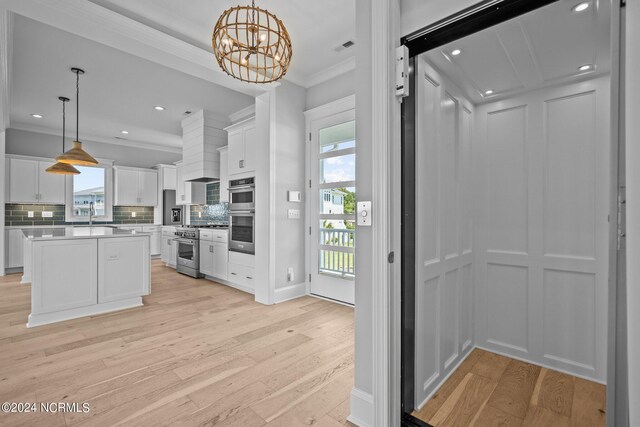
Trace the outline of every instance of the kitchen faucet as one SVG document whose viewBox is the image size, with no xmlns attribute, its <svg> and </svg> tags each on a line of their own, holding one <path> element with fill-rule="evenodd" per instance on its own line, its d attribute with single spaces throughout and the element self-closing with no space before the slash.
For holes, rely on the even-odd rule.
<svg viewBox="0 0 640 427">
<path fill-rule="evenodd" d="M 91 202 L 89 204 L 89 224 L 91 227 L 93 218 L 94 210 L 94 204 L 95 203 Z"/>
</svg>

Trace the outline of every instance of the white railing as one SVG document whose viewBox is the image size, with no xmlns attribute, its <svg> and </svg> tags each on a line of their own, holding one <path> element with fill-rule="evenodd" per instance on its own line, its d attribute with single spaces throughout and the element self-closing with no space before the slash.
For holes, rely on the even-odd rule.
<svg viewBox="0 0 640 427">
<path fill-rule="evenodd" d="M 354 265 L 355 230 L 342 229 L 320 228 L 319 242 L 321 246 L 319 257 L 319 270 L 322 272 L 333 273 L 337 273 L 343 276 L 353 276 L 355 272 Z M 330 250 L 335 247 L 337 250 Z"/>
</svg>

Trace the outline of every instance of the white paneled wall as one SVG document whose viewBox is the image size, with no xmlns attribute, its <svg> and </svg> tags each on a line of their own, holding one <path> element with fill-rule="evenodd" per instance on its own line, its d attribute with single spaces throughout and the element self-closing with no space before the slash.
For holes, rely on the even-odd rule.
<svg viewBox="0 0 640 427">
<path fill-rule="evenodd" d="M 475 346 L 601 382 L 605 382 L 608 261 L 609 151 L 609 77 L 535 91 L 492 103 L 473 107 L 453 85 L 421 58 L 417 71 L 416 170 L 416 402 L 421 406 Z"/>
<path fill-rule="evenodd" d="M 608 261 L 609 103 L 609 78 L 600 79 L 536 91 L 505 100 L 479 106 L 475 109 L 474 156 L 477 169 L 475 199 L 476 261 L 475 280 L 477 291 L 475 324 L 477 345 L 492 350 L 598 381 L 605 382 Z"/>
<path fill-rule="evenodd" d="M 457 89 L 421 60 L 416 82 L 420 100 L 417 107 L 416 185 L 417 227 L 416 252 L 416 403 L 424 402 L 438 387 L 470 350 L 473 343 L 473 324 L 474 274 L 472 244 L 472 160 L 473 106 L 462 97 Z"/>
</svg>

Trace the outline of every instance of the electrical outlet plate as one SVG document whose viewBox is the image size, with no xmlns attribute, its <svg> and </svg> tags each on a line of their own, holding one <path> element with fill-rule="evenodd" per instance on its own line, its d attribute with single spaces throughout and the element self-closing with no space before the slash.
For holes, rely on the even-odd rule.
<svg viewBox="0 0 640 427">
<path fill-rule="evenodd" d="M 363 202 L 357 202 L 357 226 L 371 226 L 372 222 L 371 201 L 365 201 Z"/>
<path fill-rule="evenodd" d="M 45 218 L 49 218 L 53 217 L 53 212 L 51 211 L 42 211 L 42 217 Z"/>
<path fill-rule="evenodd" d="M 136 212 L 131 212 L 131 217 L 135 218 L 137 214 Z"/>
<path fill-rule="evenodd" d="M 28 215 L 26 215 L 30 218 L 33 218 L 34 216 L 34 211 L 28 211 Z"/>
<path fill-rule="evenodd" d="M 299 191 L 294 191 L 290 190 L 289 192 L 288 190 L 288 201 L 291 202 L 301 202 L 301 192 Z"/>
</svg>

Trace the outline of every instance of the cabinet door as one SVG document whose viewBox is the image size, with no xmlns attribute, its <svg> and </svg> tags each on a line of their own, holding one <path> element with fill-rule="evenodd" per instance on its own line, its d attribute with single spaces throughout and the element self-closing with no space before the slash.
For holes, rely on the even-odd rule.
<svg viewBox="0 0 640 427">
<path fill-rule="evenodd" d="M 172 239 L 171 243 L 171 247 L 170 258 L 169 264 L 174 265 L 176 265 L 177 259 L 177 241 Z"/>
<path fill-rule="evenodd" d="M 244 162 L 244 166 L 242 169 L 243 172 L 254 171 L 255 169 L 255 152 L 256 140 L 257 136 L 255 126 L 251 125 L 243 129 Z"/>
<path fill-rule="evenodd" d="M 160 231 L 156 232 L 153 232 L 150 237 L 151 237 L 150 250 L 151 255 L 155 256 L 161 254 L 162 235 Z"/>
<path fill-rule="evenodd" d="M 40 161 L 38 164 L 38 183 L 39 203 L 57 204 L 65 204 L 65 175 L 52 174 L 45 171 L 47 168 L 54 164 L 53 162 L 44 162 Z"/>
<path fill-rule="evenodd" d="M 213 250 L 213 261 L 212 276 L 227 280 L 228 260 L 228 246 L 226 243 L 222 243 L 212 242 Z"/>
<path fill-rule="evenodd" d="M 24 249 L 24 235 L 20 229 L 8 229 L 5 234 L 7 242 L 6 243 L 6 268 L 14 268 L 23 267 Z"/>
<path fill-rule="evenodd" d="M 186 204 L 185 184 L 183 180 L 182 166 L 181 164 L 176 167 L 176 205 L 182 205 Z"/>
<path fill-rule="evenodd" d="M 229 133 L 228 138 L 228 174 L 231 175 L 243 172 L 244 170 L 241 166 L 244 159 L 244 151 L 243 132 L 241 128 L 239 130 Z"/>
<path fill-rule="evenodd" d="M 228 150 L 220 150 L 220 171 L 219 202 L 229 202 L 228 183 Z"/>
<path fill-rule="evenodd" d="M 138 186 L 138 171 L 122 169 L 116 169 L 115 174 L 115 182 L 116 186 L 115 191 L 115 201 L 114 205 L 125 205 L 123 206 L 139 205 Z"/>
<path fill-rule="evenodd" d="M 138 171 L 139 197 L 139 203 L 144 206 L 158 206 L 158 174 L 154 171 Z"/>
<path fill-rule="evenodd" d="M 98 239 L 98 303 L 104 303 L 138 297 L 149 294 L 150 280 L 150 245 L 148 236 L 140 236 L 136 237 L 112 238 Z"/>
<path fill-rule="evenodd" d="M 213 266 L 214 260 L 213 247 L 213 243 L 208 241 L 200 241 L 199 244 L 199 268 L 201 273 L 208 276 L 213 276 Z"/>
<path fill-rule="evenodd" d="M 16 203 L 38 203 L 38 181 L 39 169 L 38 161 L 18 159 L 10 159 L 9 194 L 9 201 Z"/>
<path fill-rule="evenodd" d="M 98 252 L 97 239 L 78 239 L 70 240 L 33 241 L 33 260 L 32 267 L 33 271 L 32 284 L 32 314 L 40 314 L 93 305 L 97 304 Z M 119 240 L 117 239 L 102 239 L 106 240 Z"/>
<path fill-rule="evenodd" d="M 176 190 L 176 167 L 164 167 L 161 169 L 162 173 L 162 182 L 163 190 Z"/>
</svg>

